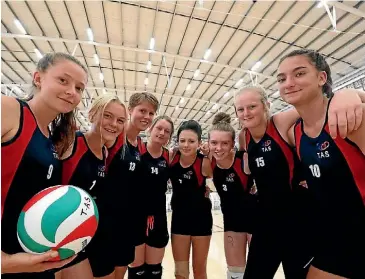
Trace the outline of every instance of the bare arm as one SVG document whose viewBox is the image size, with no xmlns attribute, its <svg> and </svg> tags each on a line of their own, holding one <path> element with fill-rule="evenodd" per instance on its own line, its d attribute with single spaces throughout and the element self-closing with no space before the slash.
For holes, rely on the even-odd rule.
<svg viewBox="0 0 365 279">
<path fill-rule="evenodd" d="M 204 158 L 203 160 L 202 167 L 202 172 L 203 176 L 205 176 L 211 178 L 213 177 L 213 172 L 211 166 L 211 162 L 208 158 Z"/>
<path fill-rule="evenodd" d="M 20 106 L 16 99 L 12 97 L 2 95 L 1 98 L 1 134 L 2 138 L 1 140 L 2 142 L 6 142 L 12 139 L 16 134 L 19 128 L 20 110 Z"/>
<path fill-rule="evenodd" d="M 276 126 L 284 140 L 288 142 L 289 140 L 287 136 L 288 134 L 289 129 L 294 125 L 299 118 L 300 117 L 298 113 L 295 109 L 289 109 L 289 110 L 276 114 L 273 116 L 273 120 Z"/>
<path fill-rule="evenodd" d="M 356 144 L 360 149 L 365 156 L 365 113 L 363 113 L 362 122 L 362 123 L 358 129 L 350 134 L 348 138 Z M 365 104 L 363 104 L 362 107 L 365 112 Z"/>
<path fill-rule="evenodd" d="M 243 128 L 239 133 L 239 139 L 238 137 L 239 143 L 239 150 L 241 151 L 246 149 L 246 142 L 245 135 L 245 131 Z"/>
</svg>

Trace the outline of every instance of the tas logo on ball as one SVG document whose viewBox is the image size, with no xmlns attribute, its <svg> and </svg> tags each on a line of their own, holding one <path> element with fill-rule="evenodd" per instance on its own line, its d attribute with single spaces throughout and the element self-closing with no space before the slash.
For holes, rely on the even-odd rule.
<svg viewBox="0 0 365 279">
<path fill-rule="evenodd" d="M 47 188 L 33 196 L 23 208 L 18 219 L 17 228 L 17 236 L 20 244 L 25 252 L 38 254 L 46 252 L 52 249 L 58 251 L 60 256 L 53 260 L 62 260 L 70 257 L 82 251 L 90 242 L 96 232 L 99 220 L 99 216 L 97 207 L 93 199 L 87 192 L 80 188 L 69 185 L 60 185 Z"/>
</svg>

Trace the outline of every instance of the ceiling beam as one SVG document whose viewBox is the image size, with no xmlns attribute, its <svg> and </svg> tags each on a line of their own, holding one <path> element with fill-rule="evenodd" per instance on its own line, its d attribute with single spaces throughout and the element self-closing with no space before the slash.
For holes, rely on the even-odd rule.
<svg viewBox="0 0 365 279">
<path fill-rule="evenodd" d="M 5 33 L 1 33 L 1 38 L 14 38 L 21 39 L 38 40 L 52 42 L 59 42 L 75 44 L 85 44 L 116 49 L 129 51 L 144 52 L 151 53 L 167 57 L 200 63 L 204 63 L 219 67 L 225 68 L 231 70 L 233 70 L 244 73 L 251 73 L 262 77 L 276 80 L 275 76 L 271 76 L 246 70 L 241 68 L 235 67 L 228 65 L 196 58 L 174 54 L 153 50 L 129 47 L 119 45 L 115 45 L 107 43 L 99 43 L 97 42 L 72 39 L 59 38 L 43 36 L 37 36 L 17 34 Z"/>
<path fill-rule="evenodd" d="M 331 5 L 337 8 L 355 15 L 360 17 L 365 18 L 365 12 L 347 5 L 344 4 L 336 1 L 327 1 L 329 2 L 325 2 L 329 5 Z"/>
</svg>

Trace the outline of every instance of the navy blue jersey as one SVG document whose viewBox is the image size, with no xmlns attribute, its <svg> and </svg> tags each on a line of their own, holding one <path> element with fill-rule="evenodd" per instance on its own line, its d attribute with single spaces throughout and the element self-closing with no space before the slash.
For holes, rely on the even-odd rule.
<svg viewBox="0 0 365 279">
<path fill-rule="evenodd" d="M 122 195 L 134 192 L 137 194 L 140 187 L 143 187 L 142 182 L 142 174 L 141 151 L 142 141 L 140 137 L 137 137 L 138 146 L 134 146 L 128 142 L 124 142 L 123 136 L 119 136 L 115 144 L 109 149 L 107 161 L 107 174 L 109 182 L 116 186 L 114 190 L 117 190 L 116 194 Z"/>
<path fill-rule="evenodd" d="M 312 138 L 306 135 L 303 129 L 303 121 L 299 120 L 295 127 L 295 135 L 296 149 L 301 161 L 305 168 L 305 172 L 308 186 L 318 202 L 318 212 L 316 212 L 319 216 L 322 224 L 327 224 L 329 228 L 337 227 L 352 231 L 361 229 L 365 232 L 365 157 L 357 146 L 347 138 L 343 139 L 339 137 L 332 139 L 329 133 L 327 118 L 324 125 L 318 137 Z"/>
<path fill-rule="evenodd" d="M 120 241 L 128 242 L 134 245 L 137 241 L 136 236 L 137 223 L 141 220 L 145 223 L 146 216 L 143 190 L 144 188 L 142 176 L 141 150 L 142 142 L 141 138 L 137 137 L 138 146 L 134 146 L 128 142 L 124 142 L 124 135 L 120 135 L 113 146 L 109 149 L 107 161 L 106 192 L 109 202 L 109 219 L 116 224 L 122 224 L 126 227 L 123 228 L 125 239 Z M 114 222 L 117 218 L 121 222 Z"/>
<path fill-rule="evenodd" d="M 102 187 L 105 176 L 105 155 L 103 155 L 103 159 L 99 159 L 90 149 L 88 145 L 85 137 L 82 132 L 76 132 L 76 135 L 71 155 L 67 158 L 63 160 L 62 183 L 65 185 L 73 185 L 81 188 L 85 190 L 95 199 L 97 198 L 98 194 L 102 191 Z"/>
<path fill-rule="evenodd" d="M 143 166 L 142 173 L 143 183 L 145 188 L 144 192 L 145 196 L 145 202 L 146 212 L 148 216 L 156 215 L 161 214 L 166 214 L 166 200 L 167 182 L 169 178 L 169 154 L 168 150 L 164 148 L 160 157 L 155 158 L 148 152 L 146 143 L 142 144 L 141 156 L 142 166 Z"/>
<path fill-rule="evenodd" d="M 278 209 L 285 210 L 288 206 L 291 199 L 291 192 L 294 175 L 295 155 L 292 149 L 281 136 L 271 118 L 268 123 L 266 131 L 263 137 L 256 143 L 247 130 L 246 135 L 246 139 L 249 162 L 249 166 L 253 178 L 257 186 L 259 202 L 260 207 L 267 207 L 271 209 Z"/>
<path fill-rule="evenodd" d="M 202 165 L 204 156 L 198 152 L 194 163 L 190 166 L 185 168 L 180 165 L 180 152 L 178 151 L 175 155 L 170 166 L 170 178 L 173 190 L 171 201 L 171 207 L 174 212 L 187 213 L 186 215 L 198 213 L 202 210 L 211 208 L 210 199 L 205 197 L 206 187 L 206 177 L 203 176 L 202 171 Z"/>
<path fill-rule="evenodd" d="M 35 118 L 27 103 L 20 101 L 20 121 L 19 128 L 13 139 L 2 144 L 1 152 L 2 154 L 1 166 L 2 174 L 1 195 L 2 215 L 2 251 L 11 254 L 23 251 L 17 239 L 17 224 L 18 218 L 22 209 L 29 200 L 38 192 L 52 186 L 61 184 L 61 164 L 51 140 L 42 133 L 38 126 Z"/>
<path fill-rule="evenodd" d="M 245 203 L 250 194 L 249 193 L 249 189 L 252 183 L 253 182 L 249 182 L 249 177 L 244 173 L 243 168 L 244 167 L 243 158 L 244 151 L 236 151 L 233 163 L 229 168 L 225 169 L 218 166 L 214 157 L 212 159 L 213 181 L 220 198 L 221 204 L 222 214 L 232 214 L 236 215 L 240 214 L 245 207 Z"/>
</svg>

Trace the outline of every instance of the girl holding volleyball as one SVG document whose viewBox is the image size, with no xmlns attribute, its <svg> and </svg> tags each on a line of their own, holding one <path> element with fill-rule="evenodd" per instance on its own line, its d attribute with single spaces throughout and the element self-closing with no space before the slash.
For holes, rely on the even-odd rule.
<svg viewBox="0 0 365 279">
<path fill-rule="evenodd" d="M 61 164 L 58 160 L 70 146 L 75 130 L 74 110 L 81 100 L 82 94 L 87 83 L 88 75 L 86 68 L 74 57 L 64 53 L 45 54 L 39 61 L 33 77 L 33 90 L 29 100 L 25 102 L 9 96 L 2 96 L 1 104 L 2 114 L 1 122 L 2 146 L 2 202 L 2 268 L 3 278 L 52 278 L 54 274 L 49 272 L 41 273 L 39 272 L 61 267 L 70 262 L 73 258 L 61 261 L 48 261 L 58 256 L 58 252 L 50 251 L 41 255 L 34 255 L 23 253 L 17 238 L 17 220 L 24 205 L 38 192 L 48 187 L 61 184 Z M 44 150 L 38 153 L 37 150 Z"/>
</svg>

